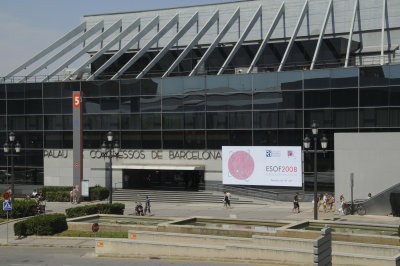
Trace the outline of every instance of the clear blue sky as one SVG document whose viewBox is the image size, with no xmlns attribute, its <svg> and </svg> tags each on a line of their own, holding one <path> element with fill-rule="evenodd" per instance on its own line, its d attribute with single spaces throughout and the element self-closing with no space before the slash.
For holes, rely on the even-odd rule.
<svg viewBox="0 0 400 266">
<path fill-rule="evenodd" d="M 80 23 L 80 18 L 85 15 L 106 13 L 123 12 L 154 9 L 215 3 L 230 2 L 235 0 L 151 0 L 147 1 L 131 0 L 13 0 L 2 0 L 0 11 L 0 77 L 4 76 L 42 50 L 62 36 Z"/>
</svg>

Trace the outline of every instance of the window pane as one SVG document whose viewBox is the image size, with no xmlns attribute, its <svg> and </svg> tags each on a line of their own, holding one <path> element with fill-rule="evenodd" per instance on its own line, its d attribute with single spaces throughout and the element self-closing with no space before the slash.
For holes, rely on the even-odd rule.
<svg viewBox="0 0 400 266">
<path fill-rule="evenodd" d="M 278 145 L 281 146 L 302 146 L 303 144 L 302 134 L 302 130 L 279 130 L 278 133 Z"/>
<path fill-rule="evenodd" d="M 313 120 L 315 120 L 321 129 L 322 128 L 331 128 L 332 126 L 332 110 L 329 110 L 325 109 L 323 110 L 310 110 L 304 111 L 304 123 L 305 127 L 307 127 L 311 126 Z"/>
<path fill-rule="evenodd" d="M 127 96 L 136 95 L 140 95 L 140 80 L 120 80 L 120 84 L 121 96 Z"/>
<path fill-rule="evenodd" d="M 280 90 L 280 88 L 278 85 L 278 79 L 277 81 L 278 73 L 276 72 L 272 73 L 260 74 L 253 74 L 253 90 L 256 91 L 265 91 L 276 90 Z"/>
<path fill-rule="evenodd" d="M 239 92 L 242 91 L 251 91 L 252 89 L 252 76 L 250 75 L 229 75 L 228 78 L 228 84 L 231 91 Z"/>
<path fill-rule="evenodd" d="M 229 132 L 225 130 L 223 131 L 210 131 L 210 130 L 206 132 L 207 136 L 207 148 L 210 149 L 222 149 L 222 146 L 227 146 L 229 145 L 229 141 L 230 135 L 229 137 Z"/>
<path fill-rule="evenodd" d="M 5 84 L 0 84 L 0 99 L 6 99 L 6 92 L 5 94 L 6 88 Z"/>
<path fill-rule="evenodd" d="M 303 124 L 302 113 L 302 111 L 279 111 L 279 127 L 282 128 L 301 128 Z"/>
<path fill-rule="evenodd" d="M 162 80 L 163 81 L 162 90 L 163 95 L 178 94 L 182 94 L 183 92 L 183 88 L 184 84 L 183 82 L 183 78 L 179 77 L 170 77 Z"/>
<path fill-rule="evenodd" d="M 206 76 L 206 83 L 207 93 L 223 93 L 231 91 L 229 88 L 228 84 L 228 80 L 227 76 Z"/>
<path fill-rule="evenodd" d="M 144 130 L 157 130 L 161 129 L 161 115 L 159 114 L 142 114 L 141 121 L 141 128 Z"/>
<path fill-rule="evenodd" d="M 279 85 L 282 90 L 298 90 L 302 89 L 302 85 L 303 81 L 302 72 L 298 71 L 299 72 L 279 72 L 278 75 L 278 87 Z"/>
<path fill-rule="evenodd" d="M 251 112 L 233 112 L 229 113 L 229 128 L 234 129 L 251 129 L 252 127 L 252 123 Z"/>
<path fill-rule="evenodd" d="M 8 101 L 2 100 L 0 100 L 0 115 L 6 115 L 6 102 Z"/>
<path fill-rule="evenodd" d="M 83 115 L 83 129 L 86 130 L 101 130 L 101 117 L 98 115 Z"/>
<path fill-rule="evenodd" d="M 29 130 L 43 130 L 43 116 L 26 116 L 26 129 Z"/>
<path fill-rule="evenodd" d="M 252 98 L 250 94 L 238 93 L 239 94 L 223 95 L 207 95 L 207 110 L 210 111 L 233 110 L 251 110 L 251 106 Z"/>
<path fill-rule="evenodd" d="M 331 72 L 331 84 L 332 88 L 356 87 L 358 87 L 358 68 L 346 68 L 342 69 L 332 69 Z"/>
<path fill-rule="evenodd" d="M 207 113 L 207 120 L 206 118 L 207 124 L 207 128 L 210 129 L 227 129 L 228 127 L 228 113 L 224 112 L 216 112 L 214 113 Z"/>
<path fill-rule="evenodd" d="M 333 114 L 333 126 L 339 128 L 343 128 L 352 127 L 357 128 L 358 124 L 358 114 L 357 109 L 348 109 L 340 110 L 334 109 L 332 110 Z"/>
<path fill-rule="evenodd" d="M 354 89 L 337 89 L 331 90 L 331 103 L 332 107 L 358 107 L 358 91 L 355 87 Z"/>
<path fill-rule="evenodd" d="M 386 85 L 388 84 L 389 76 L 389 67 L 387 66 L 377 66 L 373 67 L 363 67 L 359 69 L 360 71 L 360 87 L 367 86 L 373 86 Z"/>
<path fill-rule="evenodd" d="M 264 93 L 266 92 L 262 92 L 260 93 L 255 93 L 254 95 L 253 106 L 254 110 L 265 110 L 276 109 L 278 108 L 278 104 L 283 102 L 282 93 L 283 92 L 272 92 Z"/>
<path fill-rule="evenodd" d="M 274 146 L 278 145 L 278 137 L 277 130 L 254 130 L 254 145 L 257 146 Z"/>
<path fill-rule="evenodd" d="M 42 83 L 27 83 L 25 89 L 25 98 L 42 98 Z"/>
<path fill-rule="evenodd" d="M 360 108 L 360 127 L 388 127 L 389 125 L 389 112 L 388 108 L 375 108 L 377 109 L 372 108 L 364 109 L 365 108 Z"/>
<path fill-rule="evenodd" d="M 184 93 L 187 94 L 204 92 L 205 88 L 205 77 L 182 77 L 183 79 Z"/>
<path fill-rule="evenodd" d="M 254 112 L 254 116 L 253 114 L 254 120 L 254 128 L 278 128 L 278 112 L 274 112 L 269 111 L 271 112 Z"/>
<path fill-rule="evenodd" d="M 45 82 L 47 83 L 43 83 L 43 98 L 60 98 L 62 94 L 62 90 L 61 84 L 63 83 L 49 82 Z M 70 96 L 72 96 L 71 94 Z"/>
<path fill-rule="evenodd" d="M 230 133 L 230 141 L 229 145 L 236 146 L 251 146 L 252 144 L 252 131 L 250 130 L 246 131 L 242 130 L 234 131 L 236 130 L 231 130 Z"/>
<path fill-rule="evenodd" d="M 73 128 L 72 115 L 64 115 L 62 116 L 63 122 L 63 130 L 72 130 Z"/>
<path fill-rule="evenodd" d="M 188 95 L 184 97 L 183 102 L 184 107 L 184 111 L 204 111 L 205 109 L 205 96 L 203 95 Z"/>
<path fill-rule="evenodd" d="M 24 114 L 24 100 L 9 100 L 7 103 L 7 112 L 9 115 L 20 114 Z"/>
<path fill-rule="evenodd" d="M 138 97 L 121 97 L 121 105 L 120 109 L 122 113 L 130 113 L 139 112 L 140 110 L 140 98 Z"/>
<path fill-rule="evenodd" d="M 390 87 L 389 102 L 390 106 L 400 106 L 400 86 L 392 86 Z"/>
<path fill-rule="evenodd" d="M 166 96 L 168 97 L 163 97 L 162 102 L 162 108 L 163 112 L 170 112 L 183 111 L 183 96 Z"/>
<path fill-rule="evenodd" d="M 141 124 L 140 115 L 138 114 L 128 114 L 126 115 L 121 115 L 121 128 L 124 130 L 133 129 L 140 130 Z"/>
<path fill-rule="evenodd" d="M 203 131 L 184 131 L 184 148 L 187 149 L 204 149 L 205 147 L 205 132 Z"/>
<path fill-rule="evenodd" d="M 329 88 L 331 87 L 330 72 L 329 70 L 315 70 L 311 71 L 304 71 L 304 89 L 312 89 Z"/>
<path fill-rule="evenodd" d="M 118 130 L 120 129 L 119 116 L 120 115 L 103 115 L 101 116 L 102 124 L 102 129 L 107 130 Z"/>
<path fill-rule="evenodd" d="M 201 112 L 196 112 L 198 113 L 185 113 L 184 116 L 184 129 L 204 129 L 205 127 L 205 113 Z"/>
<path fill-rule="evenodd" d="M 130 149 L 141 148 L 141 136 L 140 132 L 121 132 L 121 148 L 124 149 Z M 139 156 L 139 155 L 135 153 L 135 156 Z"/>
<path fill-rule="evenodd" d="M 161 93 L 161 80 L 163 79 L 142 79 L 141 82 L 141 95 L 160 95 Z"/>
<path fill-rule="evenodd" d="M 61 91 L 62 97 L 72 97 L 73 91 L 81 91 L 81 83 L 79 82 L 60 82 L 62 83 L 58 83 L 61 87 Z"/>
<path fill-rule="evenodd" d="M 100 113 L 100 98 L 84 98 L 83 101 L 83 113 Z"/>
<path fill-rule="evenodd" d="M 330 101 L 330 91 L 332 90 L 317 90 L 313 91 L 304 91 L 304 108 L 328 108 L 331 106 Z"/>
<path fill-rule="evenodd" d="M 182 114 L 163 114 L 163 129 L 183 129 L 184 127 L 184 115 Z"/>
<path fill-rule="evenodd" d="M 166 149 L 183 149 L 184 145 L 184 135 L 183 131 L 167 131 L 163 132 L 163 148 Z"/>
<path fill-rule="evenodd" d="M 102 132 L 85 132 L 84 130 L 83 135 L 83 148 L 88 149 L 100 149 L 102 144 L 104 140 L 104 137 L 106 133 Z"/>
<path fill-rule="evenodd" d="M 48 115 L 44 116 L 44 129 L 47 130 L 63 130 L 63 121 L 62 116 L 58 115 Z"/>
<path fill-rule="evenodd" d="M 367 88 L 360 88 L 360 105 L 361 107 L 370 106 L 388 106 L 389 102 L 389 87 L 371 87 Z"/>
<path fill-rule="evenodd" d="M 5 130 L 7 129 L 6 124 L 6 116 L 0 116 L 0 130 Z M 3 134 L 0 134 L 0 138 L 2 136 L 1 135 Z M 1 138 L 0 139 L 1 140 L 3 139 Z"/>
<path fill-rule="evenodd" d="M 26 148 L 43 148 L 43 133 L 41 132 L 26 132 L 26 142 L 24 143 Z M 39 157 L 43 158 L 43 155 Z"/>
<path fill-rule="evenodd" d="M 144 96 L 140 97 L 140 108 L 141 112 L 160 112 L 161 110 L 161 100 L 160 96 Z"/>
<path fill-rule="evenodd" d="M 25 100 L 25 113 L 30 115 L 31 114 L 42 114 L 42 100 L 40 99 L 36 99 L 38 100 Z"/>
<path fill-rule="evenodd" d="M 390 127 L 400 127 L 400 108 L 389 108 L 390 123 Z"/>
<path fill-rule="evenodd" d="M 282 95 L 283 101 L 279 103 L 278 104 L 278 108 L 283 109 L 301 109 L 302 107 L 302 92 L 300 91 L 282 91 Z"/>
<path fill-rule="evenodd" d="M 101 112 L 104 113 L 119 113 L 119 98 L 102 98 L 101 101 L 101 106 L 100 104 Z"/>
<path fill-rule="evenodd" d="M 161 147 L 161 132 L 147 131 L 142 131 L 142 148 L 145 149 L 160 149 Z"/>
<path fill-rule="evenodd" d="M 44 110 L 44 114 L 61 114 L 62 112 L 62 103 L 61 99 L 45 99 L 44 102 L 43 106 Z"/>
<path fill-rule="evenodd" d="M 11 130 L 25 130 L 25 117 L 23 116 L 8 116 L 8 129 Z"/>
<path fill-rule="evenodd" d="M 25 98 L 25 84 L 13 83 L 15 84 L 6 84 L 7 94 L 7 98 L 10 99 L 21 99 Z"/>
<path fill-rule="evenodd" d="M 73 103 L 72 98 L 70 99 L 62 99 L 62 113 L 65 114 L 72 114 L 72 105 Z"/>
<path fill-rule="evenodd" d="M 44 148 L 53 148 L 57 149 L 61 147 L 62 147 L 63 141 L 63 133 L 61 132 L 44 132 L 45 139 Z"/>
</svg>

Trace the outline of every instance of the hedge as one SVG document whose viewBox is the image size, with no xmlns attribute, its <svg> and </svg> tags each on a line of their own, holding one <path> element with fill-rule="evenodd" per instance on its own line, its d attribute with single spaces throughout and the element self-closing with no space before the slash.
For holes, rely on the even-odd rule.
<svg viewBox="0 0 400 266">
<path fill-rule="evenodd" d="M 20 221 L 14 224 L 14 233 L 16 236 L 39 235 L 53 235 L 64 231 L 68 229 L 66 218 L 65 214 L 59 214 L 46 214 L 33 217 L 26 220 Z"/>
<path fill-rule="evenodd" d="M 392 215 L 396 217 L 400 217 L 400 192 L 392 192 L 390 195 L 390 200 L 392 211 Z"/>
<path fill-rule="evenodd" d="M 35 201 L 31 199 L 32 200 L 15 200 L 12 205 L 12 210 L 8 212 L 9 218 L 15 218 L 13 219 L 31 216 L 33 216 L 35 213 L 36 202 Z M 1 208 L 0 209 L 0 218 L 6 218 L 8 213 Z M 4 201 L 1 201 L 2 205 Z"/>
<path fill-rule="evenodd" d="M 73 187 L 45 187 L 40 190 L 42 190 L 44 199 L 51 202 L 69 202 L 70 198 L 69 194 L 72 188 Z M 90 187 L 89 190 L 89 197 L 84 197 L 85 200 L 91 200 L 89 201 L 98 200 L 103 200 L 109 197 L 109 189 L 105 187 L 96 186 L 94 187 Z"/>
<path fill-rule="evenodd" d="M 96 214 L 117 214 L 121 215 L 124 213 L 125 205 L 126 204 L 118 203 L 114 203 L 112 204 L 101 204 L 82 206 L 66 209 L 66 214 L 68 218 L 72 218 L 89 215 Z"/>
</svg>

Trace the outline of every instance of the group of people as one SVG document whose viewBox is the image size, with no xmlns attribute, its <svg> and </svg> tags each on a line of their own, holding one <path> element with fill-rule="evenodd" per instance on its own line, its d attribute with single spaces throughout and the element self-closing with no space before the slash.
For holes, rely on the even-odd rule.
<svg viewBox="0 0 400 266">
<path fill-rule="evenodd" d="M 79 186 L 79 185 L 74 186 L 76 187 L 72 187 L 72 189 L 69 194 L 70 198 L 70 203 L 75 204 L 79 204 L 80 202 L 80 196 L 79 191 L 80 193 Z"/>
<path fill-rule="evenodd" d="M 337 211 L 335 203 L 335 197 L 333 193 L 329 195 L 326 193 L 321 193 L 319 197 L 317 197 L 318 205 L 318 213 L 320 210 L 321 205 L 323 208 L 323 212 L 326 213 L 331 211 L 335 212 Z"/>
<path fill-rule="evenodd" d="M 229 192 L 224 192 L 223 205 L 223 207 L 227 209 L 231 208 L 231 193 Z"/>
</svg>

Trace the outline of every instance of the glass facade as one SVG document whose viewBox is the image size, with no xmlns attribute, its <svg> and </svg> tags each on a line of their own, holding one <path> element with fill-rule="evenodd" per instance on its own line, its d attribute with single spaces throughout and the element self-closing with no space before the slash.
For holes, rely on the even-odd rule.
<svg viewBox="0 0 400 266">
<path fill-rule="evenodd" d="M 17 183 L 32 184 L 43 184 L 43 149 L 72 149 L 72 91 L 79 90 L 84 94 L 82 99 L 84 136 L 83 141 L 85 149 L 99 149 L 107 131 L 112 130 L 122 149 L 220 149 L 225 145 L 258 145 L 302 146 L 305 134 L 309 134 L 312 120 L 316 120 L 321 130 L 329 139 L 328 150 L 317 166 L 328 183 L 333 183 L 334 157 L 333 145 L 334 133 L 343 132 L 400 131 L 400 66 L 392 66 L 266 73 L 235 75 L 157 78 L 136 80 L 63 82 L 14 84 L 0 84 L 0 137 L 4 142 L 9 131 L 14 131 L 23 148 L 15 163 Z M 306 155 L 304 162 L 305 180 L 312 176 L 313 160 Z M 9 170 L 10 164 L 9 158 L 0 155 L 0 170 Z"/>
</svg>

